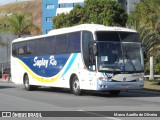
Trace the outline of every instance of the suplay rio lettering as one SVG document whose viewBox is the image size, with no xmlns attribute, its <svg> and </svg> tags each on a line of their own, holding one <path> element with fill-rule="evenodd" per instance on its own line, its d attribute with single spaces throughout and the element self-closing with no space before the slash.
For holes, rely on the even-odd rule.
<svg viewBox="0 0 160 120">
<path fill-rule="evenodd" d="M 46 69 L 49 65 L 56 66 L 57 65 L 57 61 L 55 59 L 53 55 L 49 57 L 49 59 L 42 58 L 38 58 L 37 55 L 34 59 L 34 61 L 33 66 L 41 68 L 42 67 L 46 67 Z"/>
</svg>

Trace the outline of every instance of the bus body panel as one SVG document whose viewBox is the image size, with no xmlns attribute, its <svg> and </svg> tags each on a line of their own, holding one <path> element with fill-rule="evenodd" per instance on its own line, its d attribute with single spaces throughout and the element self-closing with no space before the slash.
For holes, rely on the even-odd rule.
<svg viewBox="0 0 160 120">
<path fill-rule="evenodd" d="M 84 80 L 82 79 L 80 74 L 85 74 L 87 71 L 84 67 L 80 53 L 74 53 L 76 54 L 72 54 L 64 55 L 65 54 L 59 55 L 40 56 L 36 56 L 21 58 L 16 58 L 12 57 L 12 76 L 13 80 L 11 80 L 17 84 L 23 84 L 23 78 L 25 74 L 26 73 L 29 77 L 31 86 L 32 85 L 45 86 L 58 87 L 62 87 L 69 88 L 69 80 L 72 74 L 73 74 L 77 75 L 80 80 Z M 16 69 L 20 69 L 22 71 L 17 72 Z M 58 58 L 60 57 L 61 59 Z"/>
<path fill-rule="evenodd" d="M 71 44 L 71 49 L 72 47 L 77 50 L 75 46 L 73 46 L 78 44 L 72 44 L 78 39 L 80 50 L 72 52 L 68 50 L 66 53 L 56 53 L 56 52 L 38 55 L 34 54 L 14 56 L 13 54 L 16 49 L 12 50 L 11 63 L 11 71 L 12 81 L 17 84 L 23 84 L 25 74 L 29 75 L 29 84 L 31 85 L 42 86 L 55 87 L 70 88 L 71 76 L 75 75 L 79 79 L 80 85 L 80 89 L 87 90 L 105 91 L 108 90 L 119 90 L 138 89 L 142 89 L 144 84 L 143 79 L 144 73 L 141 71 L 136 71 L 135 65 L 131 62 L 129 65 L 132 69 L 127 73 L 123 73 L 122 69 L 125 70 L 125 66 L 126 64 L 124 58 L 124 53 L 121 54 L 122 59 L 123 60 L 119 59 L 119 63 L 114 60 L 111 60 L 114 64 L 110 62 L 110 57 L 111 59 L 113 54 L 118 56 L 119 52 L 118 50 L 121 49 L 125 50 L 126 55 L 128 51 L 128 49 L 132 44 L 137 42 L 128 42 L 124 41 L 122 48 L 120 48 L 120 42 L 108 41 L 102 40 L 96 43 L 96 31 L 104 31 L 103 34 L 97 33 L 100 40 L 102 35 L 103 36 L 106 31 L 110 31 L 110 33 L 116 31 L 119 38 L 119 31 L 126 32 L 136 33 L 136 31 L 124 28 L 112 27 L 107 27 L 102 25 L 86 24 L 83 25 L 73 27 L 55 30 L 52 31 L 45 35 L 27 38 L 21 38 L 13 41 L 12 45 L 18 43 L 27 42 L 38 41 L 49 39 L 46 41 L 54 40 L 57 36 L 61 39 L 56 40 L 64 40 L 64 38 L 68 40 L 71 33 L 74 33 L 76 30 L 76 35 L 72 34 L 70 37 L 74 42 Z M 93 44 L 97 44 L 99 51 L 99 59 L 97 54 L 97 56 L 90 55 L 90 45 L 95 45 Z M 89 60 L 91 56 L 96 58 L 94 62 L 90 65 Z M 104 52 L 106 52 L 104 55 L 100 56 L 103 51 L 100 51 L 100 48 L 104 48 Z M 137 51 L 140 53 L 141 46 L 139 42 Z M 52 46 L 49 42 L 48 45 L 53 48 L 57 46 L 60 47 L 59 44 Z M 126 40 L 128 40 L 125 34 L 120 35 Z M 112 52 L 111 50 L 111 46 L 114 46 L 115 48 Z M 142 53 L 140 55 L 142 62 L 143 60 Z M 109 67 L 113 67 L 118 64 L 116 69 Z M 83 37 L 83 31 L 87 31 L 86 33 Z M 101 67 L 100 62 L 104 62 Z M 24 50 L 28 50 L 27 46 Z M 120 40 L 115 37 L 115 40 Z M 91 32 L 91 35 L 88 33 L 87 32 Z M 66 36 L 60 36 L 64 34 Z M 66 44 L 69 44 L 67 40 Z M 29 42 L 25 44 L 30 44 Z M 42 45 L 42 47 L 46 45 Z M 120 52 L 124 52 L 124 51 L 120 51 Z M 118 69 L 118 71 L 114 70 Z"/>
</svg>

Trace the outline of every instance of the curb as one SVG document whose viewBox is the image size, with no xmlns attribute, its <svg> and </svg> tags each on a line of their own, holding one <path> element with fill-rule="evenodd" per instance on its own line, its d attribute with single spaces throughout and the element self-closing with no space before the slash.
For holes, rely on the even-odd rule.
<svg viewBox="0 0 160 120">
<path fill-rule="evenodd" d="M 6 80 L 4 82 L 4 79 L 0 78 L 0 83 L 12 83 L 11 79 L 10 81 Z"/>
<path fill-rule="evenodd" d="M 135 93 L 148 94 L 156 95 L 160 95 L 160 91 L 159 90 L 145 89 L 145 88 L 141 90 L 128 90 L 127 92 Z"/>
</svg>

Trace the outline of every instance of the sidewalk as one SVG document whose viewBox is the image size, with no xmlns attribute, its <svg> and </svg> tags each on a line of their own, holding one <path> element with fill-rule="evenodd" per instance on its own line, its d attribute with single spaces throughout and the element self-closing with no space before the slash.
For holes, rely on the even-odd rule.
<svg viewBox="0 0 160 120">
<path fill-rule="evenodd" d="M 0 83 L 4 82 L 7 83 L 8 81 L 8 83 L 12 83 L 11 79 L 9 82 L 7 78 L 5 81 L 3 78 L 0 78 Z"/>
</svg>

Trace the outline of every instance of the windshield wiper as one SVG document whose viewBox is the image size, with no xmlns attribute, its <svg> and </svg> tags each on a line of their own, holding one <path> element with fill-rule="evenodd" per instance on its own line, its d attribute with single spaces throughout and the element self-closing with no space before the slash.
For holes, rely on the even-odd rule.
<svg viewBox="0 0 160 120">
<path fill-rule="evenodd" d="M 137 72 L 136 68 L 129 56 L 127 51 L 125 46 L 125 55 L 126 59 L 128 59 L 132 66 L 134 70 L 134 72 Z M 124 66 L 126 64 L 124 61 Z M 125 59 L 124 57 L 123 59 Z"/>
</svg>

